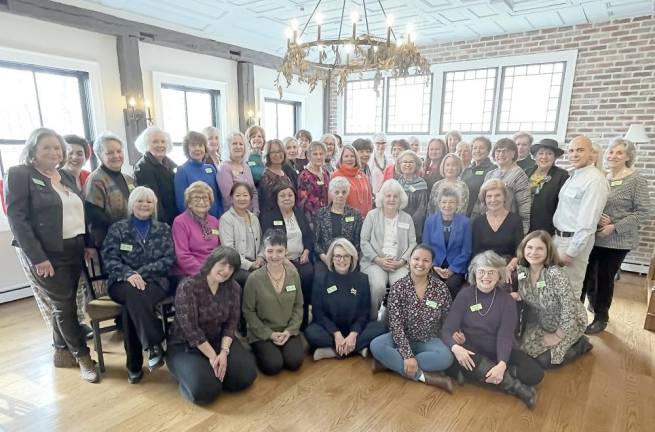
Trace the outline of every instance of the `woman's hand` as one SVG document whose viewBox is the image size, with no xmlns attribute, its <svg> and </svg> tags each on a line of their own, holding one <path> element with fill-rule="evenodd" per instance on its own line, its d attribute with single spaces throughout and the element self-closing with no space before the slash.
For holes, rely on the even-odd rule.
<svg viewBox="0 0 655 432">
<path fill-rule="evenodd" d="M 140 274 L 136 273 L 133 273 L 132 275 L 127 278 L 127 283 L 128 282 L 134 287 L 139 290 L 145 290 L 146 286 L 146 282 L 143 279 Z"/>
<path fill-rule="evenodd" d="M 506 267 L 506 274 L 505 283 L 510 284 L 512 283 L 512 272 L 515 270 L 508 264 Z"/>
<path fill-rule="evenodd" d="M 265 261 L 263 257 L 257 257 L 255 261 L 252 266 L 253 267 L 256 269 L 261 268 L 265 263 Z"/>
<path fill-rule="evenodd" d="M 282 346 L 283 344 L 283 342 L 282 342 L 284 339 L 283 332 L 272 332 L 270 338 L 273 343 L 278 346 Z"/>
<path fill-rule="evenodd" d="M 97 258 L 97 252 L 95 248 L 85 248 L 84 253 L 84 259 L 86 262 L 90 262 L 92 260 Z"/>
<path fill-rule="evenodd" d="M 406 261 L 404 259 L 400 259 L 398 260 L 391 260 L 393 261 L 392 268 L 393 266 L 393 271 L 395 271 L 402 267 L 406 265 Z"/>
<path fill-rule="evenodd" d="M 413 378 L 415 377 L 418 370 L 418 363 L 416 359 L 417 358 L 409 358 L 404 360 L 404 372 L 407 377 Z"/>
<path fill-rule="evenodd" d="M 37 275 L 44 278 L 51 277 L 53 277 L 55 273 L 54 269 L 50 261 L 48 260 L 47 260 L 43 262 L 35 265 Z"/>
<path fill-rule="evenodd" d="M 474 352 L 470 351 L 459 345 L 456 344 L 452 346 L 451 350 L 460 365 L 467 370 L 472 371 L 475 366 L 475 364 L 471 356 L 475 354 Z"/>
<path fill-rule="evenodd" d="M 510 295 L 514 300 L 514 301 L 518 302 L 522 301 L 522 299 L 519 293 L 517 292 L 511 292 Z"/>
<path fill-rule="evenodd" d="M 299 259 L 299 263 L 302 264 L 306 264 L 309 260 L 309 250 L 305 249 Z"/>
<path fill-rule="evenodd" d="M 543 337 L 543 341 L 544 345 L 548 347 L 552 347 L 558 344 L 562 339 L 556 332 L 554 333 L 545 333 Z"/>
<path fill-rule="evenodd" d="M 604 227 L 612 223 L 610 216 L 604 213 L 602 213 L 599 221 L 599 225 L 600 227 Z"/>
<path fill-rule="evenodd" d="M 487 372 L 486 377 L 486 382 L 492 384 L 499 384 L 502 382 L 503 378 L 506 368 L 506 363 L 503 361 L 501 361 Z"/>
<path fill-rule="evenodd" d="M 358 334 L 355 332 L 351 332 L 345 339 L 344 351 L 344 355 L 348 355 L 352 353 L 354 351 L 356 344 Z"/>
<path fill-rule="evenodd" d="M 216 377 L 219 381 L 223 382 L 227 369 L 227 352 L 222 349 L 218 355 L 217 354 L 214 368 L 214 372 Z"/>
<path fill-rule="evenodd" d="M 604 226 L 596 232 L 601 237 L 606 237 L 613 233 L 615 230 L 615 225 L 613 224 L 609 224 Z"/>
<path fill-rule="evenodd" d="M 458 330 L 459 331 L 455 331 L 452 336 L 455 343 L 459 345 L 463 345 L 465 343 L 466 339 L 464 333 Z"/>
<path fill-rule="evenodd" d="M 344 353 L 346 341 L 340 331 L 336 331 L 334 334 L 335 344 L 335 350 L 337 354 L 341 356 L 345 354 Z"/>
</svg>

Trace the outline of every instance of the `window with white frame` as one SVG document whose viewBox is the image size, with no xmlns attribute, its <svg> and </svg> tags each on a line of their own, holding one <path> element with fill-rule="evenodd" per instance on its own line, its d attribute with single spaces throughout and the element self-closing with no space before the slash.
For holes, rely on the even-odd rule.
<svg viewBox="0 0 655 432">
<path fill-rule="evenodd" d="M 432 83 L 430 74 L 427 76 L 411 76 L 403 78 L 389 78 L 387 81 L 387 91 L 388 99 L 387 104 L 386 133 L 393 134 L 425 134 L 429 133 Z"/>
<path fill-rule="evenodd" d="M 219 126 L 219 104 L 220 92 L 216 90 L 195 88 L 170 84 L 161 84 L 161 99 L 163 123 L 165 128 L 170 135 L 174 145 L 173 150 L 169 156 L 177 163 L 182 163 L 186 160 L 181 145 L 185 135 L 190 131 L 200 132 L 207 126 Z"/>
<path fill-rule="evenodd" d="M 265 98 L 264 105 L 264 126 L 267 133 L 267 137 L 272 138 L 276 138 L 281 140 L 287 137 L 293 136 L 297 130 L 299 111 L 301 103 L 297 102 Z"/>
<path fill-rule="evenodd" d="M 380 83 L 377 94 L 374 87 L 374 80 L 359 80 L 357 81 L 351 81 L 346 84 L 344 99 L 345 103 L 345 115 L 344 130 L 345 134 L 373 134 L 382 130 L 383 106 L 383 96 L 384 86 Z"/>
<path fill-rule="evenodd" d="M 59 69 L 11 62 L 0 62 L 0 170 L 3 177 L 8 168 L 17 164 L 24 143 L 34 129 L 41 127 L 47 127 L 62 135 L 75 134 L 91 140 L 91 111 L 89 103 L 88 72 Z"/>
<path fill-rule="evenodd" d="M 444 74 L 441 128 L 441 133 L 446 133 L 451 130 L 458 130 L 462 132 L 482 134 L 491 132 L 492 124 L 492 115 L 494 103 L 497 69 L 492 67 L 483 69 L 460 71 L 451 71 Z"/>
</svg>

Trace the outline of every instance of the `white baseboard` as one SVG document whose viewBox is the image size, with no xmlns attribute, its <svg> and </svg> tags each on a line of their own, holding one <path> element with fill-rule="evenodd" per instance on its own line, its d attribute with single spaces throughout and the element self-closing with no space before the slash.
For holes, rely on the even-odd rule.
<svg viewBox="0 0 655 432">
<path fill-rule="evenodd" d="M 33 292 L 31 287 L 19 287 L 1 292 L 0 293 L 0 304 L 10 302 L 16 300 L 33 296 Z"/>
<path fill-rule="evenodd" d="M 640 275 L 647 275 L 648 273 L 648 265 L 635 263 L 628 263 L 624 262 L 621 266 L 621 270 L 630 272 L 637 273 Z"/>
</svg>

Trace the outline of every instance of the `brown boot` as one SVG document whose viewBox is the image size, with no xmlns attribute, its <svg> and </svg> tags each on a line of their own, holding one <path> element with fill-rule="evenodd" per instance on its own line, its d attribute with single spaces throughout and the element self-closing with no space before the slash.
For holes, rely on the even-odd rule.
<svg viewBox="0 0 655 432">
<path fill-rule="evenodd" d="M 53 356 L 53 363 L 56 368 L 68 368 L 77 367 L 77 361 L 73 355 L 72 355 L 68 349 L 55 349 Z"/>
<path fill-rule="evenodd" d="M 451 394 L 453 393 L 453 383 L 451 378 L 444 373 L 440 372 L 427 372 L 423 372 L 426 384 L 440 388 L 446 391 Z"/>
<path fill-rule="evenodd" d="M 91 383 L 95 383 L 99 382 L 100 378 L 96 366 L 96 364 L 91 358 L 88 354 L 79 358 L 78 357 L 78 362 L 82 379 Z"/>
<path fill-rule="evenodd" d="M 387 369 L 385 366 L 374 358 L 372 358 L 371 365 L 371 371 L 372 373 L 376 373 Z"/>
</svg>

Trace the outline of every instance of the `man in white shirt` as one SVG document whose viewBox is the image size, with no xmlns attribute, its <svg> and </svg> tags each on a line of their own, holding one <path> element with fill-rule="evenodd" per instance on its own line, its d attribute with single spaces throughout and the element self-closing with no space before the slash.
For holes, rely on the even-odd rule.
<svg viewBox="0 0 655 432">
<path fill-rule="evenodd" d="M 593 149 L 591 140 L 585 136 L 578 136 L 571 141 L 568 148 L 568 158 L 573 167 L 569 178 L 560 190 L 558 206 L 553 218 L 555 229 L 555 235 L 554 242 L 558 250 L 561 265 L 566 268 L 575 297 L 580 299 L 589 255 L 594 244 L 595 234 L 599 220 L 606 203 L 609 192 L 609 186 L 603 174 L 594 166 L 592 157 Z"/>
<path fill-rule="evenodd" d="M 384 180 L 384 169 L 391 164 L 391 162 L 386 155 L 386 137 L 382 132 L 374 135 L 373 139 L 374 147 L 373 156 L 370 160 L 369 163 L 372 192 L 375 195 L 379 190 Z"/>
</svg>

